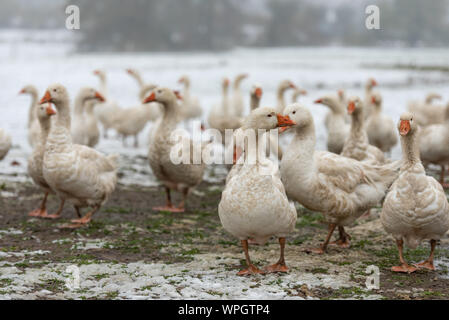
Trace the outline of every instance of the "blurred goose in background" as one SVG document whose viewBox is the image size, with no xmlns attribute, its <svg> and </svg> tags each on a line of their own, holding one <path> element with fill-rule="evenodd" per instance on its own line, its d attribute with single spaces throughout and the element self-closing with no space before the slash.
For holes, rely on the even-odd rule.
<svg viewBox="0 0 449 320">
<path fill-rule="evenodd" d="M 181 116 L 183 120 L 187 120 L 199 118 L 202 116 L 203 111 L 199 102 L 198 97 L 192 96 L 190 92 L 190 88 L 191 84 L 190 79 L 187 75 L 183 75 L 177 82 L 184 85 L 182 93 L 181 110 Z"/>
<path fill-rule="evenodd" d="M 382 113 L 382 96 L 377 92 L 371 93 L 371 101 L 372 111 L 370 116 L 367 122 L 366 129 L 368 135 L 369 143 L 377 147 L 384 152 L 391 153 L 391 149 L 396 145 L 398 141 L 397 132 L 393 120 L 388 116 Z"/>
<path fill-rule="evenodd" d="M 209 114 L 208 121 L 210 127 L 216 129 L 220 132 L 223 145 L 225 142 L 225 129 L 237 129 L 241 127 L 242 122 L 241 118 L 234 116 L 232 113 L 229 101 L 229 80 L 225 77 L 222 82 L 222 100 L 221 105 L 215 105 Z"/>
<path fill-rule="evenodd" d="M 125 70 L 127 71 L 126 72 L 138 83 L 139 89 L 142 89 L 145 84 L 145 83 L 142 76 L 138 70 L 130 68 Z"/>
<path fill-rule="evenodd" d="M 344 106 L 340 104 L 337 97 L 331 95 L 327 95 L 315 100 L 315 102 L 326 106 L 331 110 L 326 114 L 325 121 L 325 126 L 328 132 L 327 141 L 327 147 L 329 151 L 338 154 L 340 154 L 343 148 L 344 144 L 348 137 L 350 129 L 350 125 L 346 123 L 345 119 L 346 115 L 346 111 Z"/>
<path fill-rule="evenodd" d="M 365 94 L 364 105 L 365 119 L 367 119 L 371 116 L 372 110 L 372 92 L 374 87 L 378 85 L 377 81 L 373 78 L 369 78 L 366 83 L 365 86 Z"/>
<path fill-rule="evenodd" d="M 0 160 L 2 160 L 5 158 L 9 151 L 11 147 L 11 137 L 4 129 L 0 128 Z"/>
<path fill-rule="evenodd" d="M 85 128 L 87 140 L 87 146 L 94 148 L 98 144 L 100 137 L 100 133 L 94 111 L 98 104 L 97 99 L 87 100 L 84 107 L 85 113 Z"/>
<path fill-rule="evenodd" d="M 284 80 L 279 83 L 279 85 L 277 91 L 277 109 L 278 113 L 282 113 L 286 105 L 285 100 L 285 92 L 290 89 L 296 89 L 296 86 L 289 80 Z"/>
<path fill-rule="evenodd" d="M 77 228 L 87 224 L 95 213 L 104 205 L 115 188 L 117 180 L 117 155 L 106 156 L 90 147 L 74 144 L 70 133 L 71 119 L 68 93 L 65 87 L 59 84 L 49 85 L 40 103 L 51 103 L 55 105 L 57 112 L 55 119 L 52 123 L 45 147 L 43 163 L 43 177 L 53 191 L 62 199 L 72 203 L 79 217 L 81 208 L 90 207 L 90 211 L 81 218 L 72 220 L 72 224 L 63 227 Z M 97 99 L 98 92 L 89 90 L 91 95 L 85 99 Z"/>
<path fill-rule="evenodd" d="M 36 109 L 38 105 L 38 92 L 35 86 L 31 85 L 28 85 L 21 89 L 20 94 L 29 94 L 31 97 L 31 103 L 29 109 L 27 129 L 28 127 L 28 141 L 31 147 L 33 147 L 39 142 L 40 132 L 40 127 L 39 122 L 36 115 Z"/>
<path fill-rule="evenodd" d="M 43 190 L 45 194 L 39 209 L 32 210 L 28 215 L 30 216 L 55 219 L 60 217 L 65 202 L 62 198 L 58 211 L 54 214 L 48 214 L 46 208 L 46 204 L 49 193 L 54 193 L 44 178 L 43 173 L 43 162 L 45 147 L 51 124 L 50 117 L 57 113 L 51 108 L 51 104 L 49 103 L 44 105 L 40 104 L 36 106 L 36 114 L 40 127 L 40 132 L 39 139 L 36 143 L 32 153 L 28 160 L 27 170 L 30 177 L 32 178 L 33 182 Z"/>
<path fill-rule="evenodd" d="M 430 92 L 426 97 L 425 102 L 415 101 L 409 102 L 407 109 L 416 116 L 416 123 L 421 126 L 426 126 L 434 124 L 440 124 L 444 122 L 445 116 L 445 110 L 444 106 L 434 104 L 434 100 L 439 100 L 443 98 L 438 93 Z"/>
<path fill-rule="evenodd" d="M 337 90 L 338 99 L 341 105 L 346 106 L 348 105 L 348 99 L 347 101 L 345 90 L 341 89 Z"/>
<path fill-rule="evenodd" d="M 350 133 L 344 145 L 341 155 L 350 158 L 360 161 L 364 161 L 371 164 L 381 164 L 385 163 L 384 153 L 381 150 L 374 146 L 369 144 L 367 134 L 364 127 L 364 121 L 363 104 L 360 98 L 355 96 L 348 99 L 348 114 L 350 114 L 352 119 Z"/>
<path fill-rule="evenodd" d="M 399 253 L 400 265 L 390 268 L 395 272 L 405 272 L 410 273 L 415 271 L 419 268 L 435 270 L 433 261 L 435 248 L 438 240 L 442 238 L 449 229 L 449 205 L 443 188 L 434 178 L 426 175 L 425 170 L 420 160 L 418 126 L 411 113 L 406 112 L 401 115 L 398 128 L 401 138 L 403 164 L 398 178 L 391 187 L 384 202 L 381 214 L 381 222 L 386 231 L 392 234 L 396 241 Z M 431 248 L 430 254 L 428 259 L 414 266 L 408 265 L 403 256 L 403 243 L 412 249 L 416 248 L 423 239 L 429 239 Z"/>
<path fill-rule="evenodd" d="M 334 243 L 344 248 L 349 247 L 350 243 L 350 236 L 345 232 L 344 227 L 352 223 L 370 208 L 379 204 L 389 188 L 398 175 L 400 165 L 399 161 L 381 166 L 375 166 L 326 151 L 315 151 L 316 139 L 314 122 L 311 114 L 308 109 L 296 103 L 288 106 L 283 114 L 295 123 L 292 127 L 294 134 L 293 140 L 285 150 L 280 165 L 281 178 L 289 198 L 297 201 L 307 209 L 323 213 L 329 225 L 328 234 L 323 244 L 318 249 L 306 249 L 305 252 L 324 253 L 328 245 L 333 232 L 337 226 L 341 237 Z"/>
<path fill-rule="evenodd" d="M 156 88 L 142 103 L 157 102 L 163 106 L 163 114 L 161 120 L 154 129 L 153 137 L 150 142 L 148 157 L 150 166 L 156 178 L 164 185 L 166 193 L 166 206 L 154 207 L 153 210 L 161 211 L 182 212 L 185 210 L 185 202 L 190 191 L 202 181 L 205 165 L 204 160 L 199 164 L 194 164 L 193 159 L 193 152 L 198 148 L 194 148 L 192 140 L 188 140 L 190 147 L 190 162 L 177 164 L 172 160 L 171 155 L 172 150 L 177 142 L 172 139 L 171 136 L 180 120 L 179 112 L 180 108 L 177 102 L 177 93 L 167 88 Z M 171 190 L 175 190 L 182 193 L 183 198 L 178 207 L 173 206 L 171 199 Z M 201 144 L 201 152 L 206 146 L 206 144 Z"/>
<path fill-rule="evenodd" d="M 232 111 L 233 115 L 237 117 L 242 117 L 245 110 L 245 107 L 243 95 L 240 87 L 241 83 L 244 79 L 248 78 L 248 74 L 244 73 L 240 74 L 238 74 L 235 78 L 233 84 L 233 94 L 231 99 Z"/>
<path fill-rule="evenodd" d="M 108 90 L 107 86 L 106 73 L 102 70 L 94 70 L 93 74 L 98 77 L 100 81 L 100 85 L 99 92 L 103 96 L 104 100 L 103 102 L 97 102 L 99 107 L 94 109 L 96 117 L 103 127 L 103 134 L 106 139 L 108 136 L 108 130 L 113 127 L 113 123 L 115 118 L 116 113 L 121 109 L 116 102 L 110 99 Z"/>
<path fill-rule="evenodd" d="M 80 90 L 75 99 L 74 106 L 73 121 L 71 126 L 72 142 L 76 144 L 88 145 L 89 139 L 88 132 L 86 128 L 87 122 L 87 118 L 84 109 L 85 105 L 88 100 L 95 100 L 100 102 L 104 102 L 105 100 L 101 94 L 93 88 L 86 87 L 81 89 Z"/>
<path fill-rule="evenodd" d="M 293 203 L 288 200 L 281 181 L 277 165 L 267 159 L 260 160 L 256 156 L 255 163 L 244 161 L 246 152 L 249 148 L 240 149 L 236 147 L 234 159 L 239 163 L 234 166 L 229 175 L 218 208 L 220 220 L 225 230 L 240 239 L 246 258 L 247 268 L 238 272 L 238 275 L 246 275 L 269 272 L 288 272 L 284 257 L 285 237 L 294 230 L 297 214 Z M 264 244 L 272 236 L 278 237 L 280 246 L 280 258 L 276 264 L 266 267 L 264 271 L 260 270 L 251 262 L 248 251 L 248 240 L 250 239 L 260 244 Z M 291 125 L 293 123 L 280 115 L 272 108 L 257 108 L 247 117 L 241 129 L 246 130 L 254 130 L 257 141 L 258 129 L 269 130 L 279 127 Z M 242 151 L 242 157 L 238 158 Z"/>
<path fill-rule="evenodd" d="M 292 103 L 298 102 L 299 97 L 305 95 L 307 95 L 307 91 L 304 89 L 299 88 L 295 88 L 292 94 Z"/>
<path fill-rule="evenodd" d="M 254 84 L 251 89 L 250 92 L 250 112 L 251 112 L 256 109 L 260 106 L 260 102 L 263 92 L 262 87 L 258 84 Z"/>
<path fill-rule="evenodd" d="M 448 185 L 444 183 L 445 173 L 445 167 L 449 162 L 449 102 L 444 110 L 443 123 L 430 125 L 423 127 L 422 128 L 419 135 L 419 149 L 422 161 L 426 165 L 430 163 L 441 166 L 440 182 L 444 187 L 448 187 Z M 418 125 L 419 121 L 414 122 Z M 416 119 L 419 116 L 415 116 Z"/>
</svg>

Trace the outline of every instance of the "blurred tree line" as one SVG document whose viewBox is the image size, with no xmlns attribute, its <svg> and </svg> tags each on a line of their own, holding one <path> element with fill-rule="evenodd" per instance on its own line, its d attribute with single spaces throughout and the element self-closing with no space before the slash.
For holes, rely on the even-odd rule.
<svg viewBox="0 0 449 320">
<path fill-rule="evenodd" d="M 449 24 L 448 14 L 449 0 L 362 0 L 356 1 L 342 0 L 334 1 L 312 0 L 100 0 L 1 0 L 0 9 L 0 27 L 10 26 L 23 27 L 47 27 L 64 26 L 66 16 L 64 12 L 65 5 L 74 4 L 79 6 L 81 19 L 81 36 L 77 46 L 80 51 L 149 51 L 194 50 L 226 50 L 238 46 L 309 46 L 337 45 L 376 46 L 382 45 L 421 46 L 449 46 L 448 28 Z M 365 7 L 374 3 L 380 7 L 381 30 L 366 30 L 365 25 Z"/>
</svg>

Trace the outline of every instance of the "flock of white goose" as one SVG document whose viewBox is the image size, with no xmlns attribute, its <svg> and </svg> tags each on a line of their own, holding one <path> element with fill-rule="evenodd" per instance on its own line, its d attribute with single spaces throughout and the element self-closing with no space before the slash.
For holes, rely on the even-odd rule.
<svg viewBox="0 0 449 320">
<path fill-rule="evenodd" d="M 422 102 L 412 102 L 396 122 L 382 113 L 382 96 L 372 90 L 378 83 L 370 78 L 366 85 L 365 97 L 347 97 L 341 89 L 337 94 L 322 96 L 314 102 L 330 107 L 324 123 L 328 132 L 327 151 L 317 151 L 314 120 L 310 110 L 296 100 L 307 92 L 288 80 L 282 81 L 278 87 L 276 107 L 259 107 L 263 89 L 255 84 L 250 91 L 250 113 L 245 117 L 245 100 L 239 84 L 249 76 L 241 73 L 234 79 L 232 95 L 230 95 L 230 82 L 226 77 L 222 82 L 222 101 L 212 108 L 207 118 L 208 126 L 222 132 L 226 129 L 253 130 L 256 136 L 260 133 L 259 129 L 293 132 L 289 145 L 276 145 L 273 150 L 281 165 L 267 159 L 245 162 L 245 150 L 234 148 L 234 164 L 228 174 L 218 210 L 223 227 L 240 240 L 244 250 L 247 266 L 239 275 L 272 272 L 284 272 L 288 270 L 284 257 L 285 238 L 295 228 L 297 213 L 292 201 L 296 201 L 308 209 L 323 213 L 329 225 L 328 236 L 318 248 L 304 249 L 309 253 L 325 253 L 328 245 L 334 244 L 344 248 L 349 248 L 351 238 L 344 229 L 373 207 L 382 205 L 381 221 L 386 231 L 395 237 L 399 252 L 400 264 L 391 268 L 397 272 L 413 272 L 418 268 L 435 269 L 433 262 L 434 250 L 438 240 L 443 237 L 449 228 L 449 205 L 443 188 L 445 167 L 449 162 L 449 105 L 441 106 L 433 103 L 441 96 L 432 93 Z M 175 142 L 169 137 L 181 122 L 202 117 L 202 109 L 197 98 L 190 94 L 190 81 L 188 76 L 182 76 L 179 81 L 184 87 L 182 92 L 145 83 L 137 70 L 127 69 L 128 74 L 135 78 L 140 88 L 139 99 L 141 103 L 133 108 L 122 108 L 108 97 L 105 72 L 98 70 L 93 72 L 100 78 L 100 89 L 84 88 L 79 91 L 72 108 L 67 90 L 62 84 L 50 85 L 40 99 L 37 90 L 31 85 L 24 87 L 19 93 L 31 95 L 32 100 L 29 114 L 28 131 L 29 142 L 33 148 L 28 164 L 29 175 L 45 195 L 39 208 L 30 212 L 30 217 L 59 218 L 66 201 L 72 204 L 78 217 L 62 227 L 75 228 L 85 225 L 109 198 L 117 183 L 117 155 L 105 155 L 93 149 L 101 138 L 98 123 L 102 125 L 105 138 L 112 128 L 126 141 L 127 136 L 134 136 L 134 146 L 138 145 L 138 135 L 150 120 L 154 122 L 149 136 L 148 159 L 153 173 L 166 190 L 166 204 L 152 209 L 182 213 L 188 193 L 202 181 L 206 164 L 174 164 L 170 159 L 170 153 Z M 280 257 L 277 263 L 260 269 L 251 263 L 248 247 L 251 243 L 263 244 L 273 236 L 279 239 Z M 403 259 L 403 244 L 415 248 L 424 239 L 430 240 L 431 250 L 428 260 L 411 266 Z M 11 137 L 0 128 L 0 160 L 4 158 L 11 146 Z M 61 200 L 57 213 L 48 214 L 46 208 L 47 195 L 54 192 Z M 440 182 L 427 175 L 423 165 L 436 164 L 442 167 Z M 394 161 L 387 157 L 400 139 L 403 159 Z M 178 207 L 172 203 L 171 190 L 181 192 L 183 197 Z M 285 103 L 285 91 L 293 90 L 292 103 Z M 338 229 L 339 236 L 336 241 L 330 242 L 334 229 Z M 83 217 L 79 211 L 84 208 L 91 208 Z M 203 149 L 209 142 L 189 142 L 199 143 Z"/>
</svg>

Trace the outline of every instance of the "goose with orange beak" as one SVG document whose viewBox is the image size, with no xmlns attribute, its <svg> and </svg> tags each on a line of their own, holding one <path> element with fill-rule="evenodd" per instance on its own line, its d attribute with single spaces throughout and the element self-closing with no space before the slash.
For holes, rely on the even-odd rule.
<svg viewBox="0 0 449 320">
<path fill-rule="evenodd" d="M 43 162 L 43 177 L 52 190 L 63 200 L 68 201 L 73 204 L 77 213 L 80 218 L 73 220 L 71 224 L 61 226 L 69 228 L 78 228 L 90 222 L 93 216 L 107 201 L 110 195 L 114 191 L 117 180 L 117 155 L 106 156 L 90 147 L 73 143 L 70 130 L 71 124 L 71 117 L 69 96 L 66 88 L 58 83 L 49 86 L 40 103 L 53 103 L 57 111 L 51 126 L 45 146 Z M 81 218 L 80 208 L 90 207 L 92 209 Z M 96 91 L 89 90 L 91 100 L 99 96 Z"/>
<path fill-rule="evenodd" d="M 305 249 L 305 252 L 323 254 L 326 250 L 334 231 L 337 227 L 340 235 L 335 243 L 344 249 L 350 246 L 350 237 L 345 231 L 344 227 L 351 224 L 359 217 L 370 208 L 378 205 L 384 197 L 390 186 L 399 174 L 400 163 L 398 161 L 380 166 L 374 166 L 370 164 L 325 151 L 315 151 L 316 141 L 315 128 L 313 118 L 309 110 L 305 107 L 296 103 L 287 107 L 284 113 L 296 124 L 292 126 L 294 135 L 290 145 L 284 153 L 280 166 L 281 178 L 289 198 L 297 201 L 302 205 L 310 210 L 322 212 L 329 225 L 328 233 L 325 240 L 319 248 Z"/>
<path fill-rule="evenodd" d="M 368 136 L 364 128 L 363 103 L 359 97 L 355 96 L 348 99 L 348 113 L 351 117 L 351 126 L 350 133 L 343 147 L 341 155 L 346 157 L 376 165 L 383 164 L 385 163 L 385 158 L 383 152 L 376 147 L 369 144 L 368 140 Z"/>
<path fill-rule="evenodd" d="M 276 114 L 276 110 L 272 108 L 257 108 L 246 118 L 241 128 L 234 134 L 254 135 L 256 146 L 246 145 L 248 151 L 242 151 L 243 146 L 237 146 L 235 156 L 237 162 L 228 175 L 218 208 L 219 217 L 224 229 L 240 240 L 245 256 L 247 267 L 236 274 L 240 276 L 273 272 L 287 272 L 288 268 L 285 261 L 284 252 L 286 241 L 286 236 L 294 229 L 297 217 L 296 210 L 292 202 L 288 200 L 279 177 L 278 165 L 267 158 L 260 159 L 263 153 L 258 156 L 252 157 L 256 161 L 249 161 L 241 154 L 250 153 L 257 150 L 259 140 L 257 135 L 264 134 L 262 130 L 270 130 L 280 127 L 293 126 L 293 121 L 286 116 Z M 280 248 L 280 256 L 278 262 L 261 270 L 251 262 L 249 252 L 249 240 L 263 245 L 272 236 L 278 237 Z"/>
<path fill-rule="evenodd" d="M 40 125 L 40 138 L 36 144 L 31 155 L 28 160 L 28 164 L 27 168 L 29 176 L 32 178 L 33 182 L 43 190 L 45 194 L 43 199 L 39 208 L 32 211 L 28 214 L 29 216 L 54 219 L 59 218 L 64 206 L 64 201 L 62 198 L 58 211 L 54 214 L 48 214 L 46 208 L 46 204 L 49 193 L 54 193 L 54 192 L 44 178 L 43 173 L 43 161 L 46 141 L 51 127 L 51 123 L 50 118 L 56 114 L 55 110 L 52 108 L 50 103 L 42 104 L 36 106 L 36 113 L 37 119 Z"/>
<path fill-rule="evenodd" d="M 190 154 L 190 159 L 187 163 L 174 160 L 172 152 L 175 148 L 179 147 L 178 142 L 171 139 L 172 134 L 180 120 L 179 114 L 180 110 L 177 99 L 183 99 L 180 94 L 168 88 L 162 88 L 158 87 L 146 98 L 144 99 L 143 103 L 157 102 L 162 105 L 163 115 L 160 122 L 158 122 L 154 130 L 148 153 L 149 163 L 154 175 L 161 183 L 164 187 L 166 192 L 166 202 L 165 206 L 157 206 L 152 209 L 156 211 L 183 212 L 185 209 L 185 202 L 190 191 L 199 184 L 202 180 L 205 168 L 204 160 L 198 164 L 194 163 L 193 159 L 194 155 Z M 181 202 L 177 207 L 173 205 L 171 198 L 171 191 L 174 190 L 182 193 L 183 198 Z M 196 147 L 190 139 L 182 139 L 183 143 L 188 143 L 187 147 L 194 152 L 198 149 L 202 151 L 208 144 L 201 144 L 200 148 Z"/>
<path fill-rule="evenodd" d="M 438 240 L 442 238 L 449 229 L 449 205 L 443 188 L 433 177 L 427 176 L 420 159 L 419 144 L 419 127 L 416 123 L 412 114 L 407 112 L 402 114 L 397 127 L 400 135 L 402 150 L 402 163 L 401 172 L 398 178 L 392 185 L 385 199 L 381 214 L 381 221 L 385 230 L 395 238 L 399 253 L 400 265 L 391 267 L 392 272 L 412 273 L 418 269 L 435 270 L 434 261 L 434 251 Z M 426 260 L 413 266 L 409 265 L 403 257 L 403 244 L 414 250 L 423 239 L 428 239 L 430 243 L 430 255 Z"/>
<path fill-rule="evenodd" d="M 190 91 L 191 85 L 190 79 L 187 75 L 183 75 L 178 81 L 178 83 L 183 84 L 182 97 L 184 98 L 180 101 L 181 111 L 181 116 L 183 120 L 188 122 L 189 120 L 201 117 L 203 112 L 202 108 L 199 101 L 198 97 L 192 96 Z"/>
<path fill-rule="evenodd" d="M 364 116 L 366 120 L 371 116 L 372 108 L 371 109 L 372 99 L 372 93 L 374 86 L 378 86 L 378 82 L 373 78 L 369 78 L 366 83 L 365 86 L 365 91 L 364 106 L 365 104 Z"/>
<path fill-rule="evenodd" d="M 280 83 L 277 90 L 277 109 L 278 113 L 282 113 L 286 105 L 285 98 L 285 92 L 288 90 L 297 88 L 295 84 L 292 81 L 288 80 L 284 80 L 280 82 Z"/>
</svg>

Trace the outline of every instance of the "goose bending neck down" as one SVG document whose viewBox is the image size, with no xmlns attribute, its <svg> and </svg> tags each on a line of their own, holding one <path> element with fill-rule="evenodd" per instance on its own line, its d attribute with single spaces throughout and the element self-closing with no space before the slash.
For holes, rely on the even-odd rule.
<svg viewBox="0 0 449 320">
<path fill-rule="evenodd" d="M 172 134 L 180 120 L 179 113 L 179 108 L 176 97 L 181 98 L 178 93 L 166 88 L 156 88 L 142 103 L 157 102 L 162 105 L 163 114 L 155 129 L 149 148 L 148 156 L 151 169 L 158 180 L 164 185 L 166 193 L 166 205 L 161 207 L 154 207 L 153 210 L 160 211 L 183 212 L 188 193 L 202 181 L 205 165 L 204 160 L 199 164 L 194 163 L 194 152 L 205 149 L 206 145 L 201 144 L 199 148 L 194 146 L 194 142 L 189 139 L 188 142 L 190 146 L 190 161 L 187 163 L 175 163 L 172 159 L 171 154 L 177 142 L 172 139 Z M 182 193 L 183 199 L 178 207 L 173 206 L 171 199 L 171 190 L 175 190 Z M 183 143 L 186 142 L 183 138 Z"/>
<path fill-rule="evenodd" d="M 72 223 L 64 227 L 75 228 L 88 224 L 94 213 L 98 211 L 107 200 L 115 188 L 117 180 L 117 155 L 106 156 L 95 150 L 86 146 L 73 144 L 70 132 L 71 118 L 68 93 L 65 87 L 59 84 L 50 85 L 40 103 L 53 103 L 57 110 L 56 118 L 52 125 L 46 143 L 43 164 L 43 174 L 44 178 L 53 191 L 62 199 L 69 201 L 74 205 L 76 212 L 80 216 L 79 209 L 85 207 L 89 207 L 93 209 L 79 219 L 72 220 Z M 90 91 L 89 99 L 95 99 L 99 93 L 95 91 Z"/>
<path fill-rule="evenodd" d="M 284 115 L 289 117 L 293 122 L 294 136 L 290 145 L 283 154 L 280 167 L 281 176 L 288 196 L 301 204 L 310 210 L 322 212 L 329 224 L 329 231 L 325 241 L 318 249 L 306 249 L 307 252 L 324 253 L 328 245 L 333 232 L 337 226 L 341 237 L 335 243 L 342 247 L 348 247 L 350 243 L 350 238 L 344 230 L 344 226 L 349 225 L 370 208 L 378 205 L 384 197 L 388 189 L 399 174 L 400 161 L 380 166 L 375 166 L 339 155 L 324 151 L 315 151 L 316 140 L 314 122 L 311 114 L 308 109 L 297 103 L 291 105 L 286 108 Z"/>
<path fill-rule="evenodd" d="M 431 176 L 427 176 L 420 159 L 418 134 L 419 127 L 411 113 L 406 112 L 401 115 L 397 128 L 400 135 L 402 150 L 402 165 L 398 179 L 392 185 L 385 199 L 381 214 L 381 222 L 385 230 L 395 238 L 399 253 L 400 265 L 391 267 L 392 272 L 403 272 L 410 273 L 420 269 L 436 270 L 433 261 L 434 251 L 438 240 L 442 238 L 449 229 L 449 205 L 444 191 L 440 184 Z M 403 243 L 414 250 L 423 239 L 429 239 L 431 248 L 429 258 L 422 262 L 411 266 L 406 262 L 403 256 Z"/>
<path fill-rule="evenodd" d="M 268 159 L 261 160 L 257 156 L 255 163 L 245 161 L 247 150 L 252 150 L 245 146 L 242 154 L 240 146 L 236 146 L 235 157 L 236 163 L 228 175 L 225 187 L 218 208 L 220 220 L 225 230 L 240 239 L 245 255 L 247 268 L 238 272 L 238 275 L 246 275 L 269 272 L 288 272 L 284 257 L 285 237 L 294 229 L 297 217 L 296 209 L 292 203 L 288 201 L 284 188 L 280 179 L 279 172 L 276 165 Z M 269 130 L 284 126 L 291 126 L 293 122 L 279 114 L 272 108 L 256 108 L 245 120 L 241 130 L 254 130 L 257 137 L 259 130 Z M 276 264 L 268 266 L 263 270 L 258 269 L 251 261 L 248 250 L 248 239 L 252 239 L 262 245 L 272 236 L 278 237 L 280 246 L 280 258 Z"/>
</svg>

